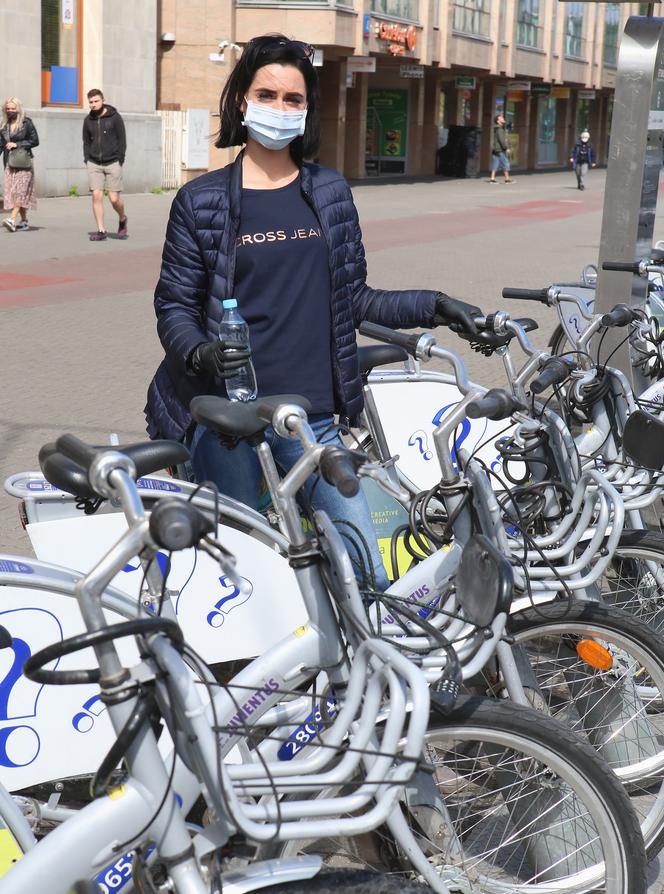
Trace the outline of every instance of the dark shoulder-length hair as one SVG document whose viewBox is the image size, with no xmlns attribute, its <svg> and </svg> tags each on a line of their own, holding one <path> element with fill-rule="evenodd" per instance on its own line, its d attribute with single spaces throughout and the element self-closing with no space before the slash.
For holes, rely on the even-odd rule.
<svg viewBox="0 0 664 894">
<path fill-rule="evenodd" d="M 220 99 L 220 130 L 214 146 L 221 148 L 242 145 L 247 142 L 247 131 L 243 123 L 243 117 L 238 104 L 238 97 L 243 97 L 248 90 L 259 68 L 271 64 L 292 65 L 302 73 L 305 81 L 307 97 L 307 113 L 304 134 L 296 138 L 290 145 L 291 156 L 298 165 L 306 158 L 316 157 L 320 141 L 320 94 L 317 74 L 308 55 L 303 49 L 305 45 L 279 34 L 269 34 L 252 39 L 246 46 L 223 89 Z"/>
</svg>

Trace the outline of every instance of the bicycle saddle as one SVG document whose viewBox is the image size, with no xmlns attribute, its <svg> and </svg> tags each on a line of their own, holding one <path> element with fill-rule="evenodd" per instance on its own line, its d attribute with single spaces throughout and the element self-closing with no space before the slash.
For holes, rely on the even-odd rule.
<svg viewBox="0 0 664 894">
<path fill-rule="evenodd" d="M 156 440 L 127 445 L 98 447 L 99 453 L 111 450 L 123 453 L 134 461 L 138 478 L 187 461 L 191 456 L 185 444 L 170 440 Z M 91 487 L 85 470 L 58 452 L 54 443 L 48 443 L 39 450 L 39 463 L 45 478 L 53 485 L 64 491 L 85 499 L 96 499 L 100 496 Z"/>
<path fill-rule="evenodd" d="M 194 419 L 205 427 L 225 436 L 233 438 L 253 438 L 259 435 L 270 425 L 270 421 L 259 416 L 259 408 L 268 405 L 274 409 L 281 404 L 294 404 L 303 408 L 307 413 L 311 413 L 311 404 L 306 398 L 295 394 L 271 396 L 254 401 L 243 402 L 237 401 L 232 402 L 223 397 L 208 395 L 194 397 L 190 405 L 190 411 Z"/>
<path fill-rule="evenodd" d="M 361 376 L 364 381 L 375 367 L 400 362 L 404 362 L 408 357 L 408 353 L 402 348 L 397 346 L 382 344 L 384 345 L 371 345 L 358 347 L 358 356 Z"/>
</svg>

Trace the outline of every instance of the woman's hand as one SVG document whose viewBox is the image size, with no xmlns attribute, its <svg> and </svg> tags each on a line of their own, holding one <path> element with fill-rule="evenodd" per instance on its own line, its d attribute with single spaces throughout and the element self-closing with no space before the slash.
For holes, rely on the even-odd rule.
<svg viewBox="0 0 664 894">
<path fill-rule="evenodd" d="M 9 150 L 11 150 L 17 148 L 17 144 L 14 142 L 9 142 L 5 144 L 5 148 Z"/>
<path fill-rule="evenodd" d="M 237 372 L 241 368 L 246 365 L 251 356 L 249 346 L 226 340 L 220 340 L 215 342 L 205 342 L 201 344 L 192 352 L 189 363 L 192 371 L 196 374 L 206 373 L 221 379 L 227 379 Z"/>
<path fill-rule="evenodd" d="M 434 325 L 446 325 L 456 332 L 462 331 L 473 334 L 477 333 L 477 327 L 474 320 L 474 316 L 485 316 L 478 306 L 472 305 L 460 300 L 452 298 L 441 292 L 436 299 Z"/>
</svg>

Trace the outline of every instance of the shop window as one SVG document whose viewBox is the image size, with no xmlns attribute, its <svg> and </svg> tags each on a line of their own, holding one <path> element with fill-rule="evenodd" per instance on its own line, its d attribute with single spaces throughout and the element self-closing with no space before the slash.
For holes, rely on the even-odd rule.
<svg viewBox="0 0 664 894">
<path fill-rule="evenodd" d="M 580 134 L 584 130 L 590 130 L 591 100 L 585 99 L 580 99 L 577 101 L 576 120 L 576 135 Z"/>
<path fill-rule="evenodd" d="M 580 2 L 566 3 L 565 34 L 565 55 L 569 57 L 578 58 L 583 58 L 583 46 L 585 42 L 583 38 L 584 12 L 584 3 Z"/>
<path fill-rule="evenodd" d="M 453 4 L 453 30 L 474 35 L 488 37 L 490 22 L 490 0 L 456 0 Z"/>
<path fill-rule="evenodd" d="M 604 64 L 614 66 L 617 64 L 617 57 L 619 37 L 620 13 L 619 3 L 607 4 L 605 11 L 603 58 Z"/>
<path fill-rule="evenodd" d="M 418 0 L 371 0 L 371 7 L 372 11 L 380 13 L 390 17 L 399 18 L 415 22 L 418 21 L 418 15 L 419 9 Z"/>
<path fill-rule="evenodd" d="M 41 0 L 42 100 L 43 105 L 81 106 L 82 22 L 82 0 Z"/>
<path fill-rule="evenodd" d="M 518 4 L 517 21 L 517 45 L 532 48 L 542 48 L 542 27 L 539 23 L 540 4 L 539 0 L 519 0 Z"/>
</svg>

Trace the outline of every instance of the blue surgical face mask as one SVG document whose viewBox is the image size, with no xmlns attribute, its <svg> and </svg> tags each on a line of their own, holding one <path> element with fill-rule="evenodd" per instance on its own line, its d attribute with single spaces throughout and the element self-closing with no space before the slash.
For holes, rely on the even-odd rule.
<svg viewBox="0 0 664 894">
<path fill-rule="evenodd" d="M 284 148 L 299 136 L 304 134 L 307 113 L 307 109 L 290 112 L 281 111 L 249 100 L 245 97 L 247 104 L 247 109 L 244 115 L 244 123 L 250 137 L 268 149 L 277 150 Z"/>
</svg>

